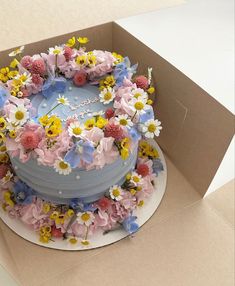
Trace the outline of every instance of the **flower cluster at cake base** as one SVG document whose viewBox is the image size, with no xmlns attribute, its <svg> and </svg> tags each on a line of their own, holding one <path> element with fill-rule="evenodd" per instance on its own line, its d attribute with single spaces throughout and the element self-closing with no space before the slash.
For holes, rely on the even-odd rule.
<svg viewBox="0 0 235 286">
<path fill-rule="evenodd" d="M 66 241 L 70 244 L 79 245 L 84 248 L 91 247 L 92 236 L 99 230 L 103 231 L 104 235 L 111 231 L 122 228 L 130 234 L 135 233 L 139 227 L 137 222 L 137 218 L 133 213 L 136 209 L 144 206 L 145 201 L 152 193 L 155 189 L 154 182 L 159 173 L 163 170 L 163 166 L 159 157 L 157 150 L 146 141 L 141 140 L 139 146 L 138 157 L 135 170 L 126 174 L 125 180 L 122 185 L 115 185 L 110 187 L 103 197 L 96 201 L 91 203 L 85 203 L 82 199 L 76 198 L 70 200 L 69 204 L 55 204 L 44 200 L 32 189 L 14 175 L 9 178 L 8 182 L 1 187 L 0 196 L 0 201 L 3 209 L 11 217 L 19 220 L 38 234 L 40 242 L 47 243 L 55 241 L 60 239 Z M 0 172 L 10 172 L 1 168 Z"/>
</svg>

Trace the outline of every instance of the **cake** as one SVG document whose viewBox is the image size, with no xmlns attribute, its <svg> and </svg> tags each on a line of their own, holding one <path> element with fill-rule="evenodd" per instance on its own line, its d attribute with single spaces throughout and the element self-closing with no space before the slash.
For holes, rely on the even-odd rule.
<svg viewBox="0 0 235 286">
<path fill-rule="evenodd" d="M 80 242 L 83 246 L 90 247 L 89 239 L 98 229 L 106 233 L 121 226 L 131 234 L 138 230 L 138 225 L 132 211 L 143 206 L 144 202 L 154 190 L 154 179 L 163 168 L 156 149 L 145 140 L 159 135 L 161 128 L 161 122 L 154 118 L 153 108 L 154 90 L 150 67 L 146 75 L 136 75 L 137 65 L 131 66 L 129 59 L 118 54 L 100 50 L 86 51 L 87 38 L 72 38 L 65 44 L 48 49 L 47 53 L 21 56 L 24 46 L 8 54 L 13 57 L 9 67 L 3 67 L 0 71 L 0 182 L 1 186 L 0 199 L 3 209 L 12 217 L 22 222 L 38 234 L 40 242 L 48 243 L 56 239 L 63 239 L 73 244 Z"/>
</svg>

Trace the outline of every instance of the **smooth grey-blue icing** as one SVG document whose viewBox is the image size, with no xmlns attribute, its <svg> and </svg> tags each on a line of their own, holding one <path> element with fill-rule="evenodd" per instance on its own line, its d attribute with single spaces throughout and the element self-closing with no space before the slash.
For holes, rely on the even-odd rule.
<svg viewBox="0 0 235 286">
<path fill-rule="evenodd" d="M 39 165 L 35 159 L 31 159 L 27 162 L 23 163 L 17 158 L 11 158 L 12 165 L 18 177 L 39 194 L 44 199 L 50 200 L 55 203 L 67 203 L 72 198 L 81 198 L 86 202 L 91 202 L 100 198 L 112 185 L 121 184 L 124 182 L 126 174 L 135 168 L 137 156 L 137 145 L 134 150 L 124 162 L 120 157 L 113 163 L 105 166 L 101 169 L 84 170 L 78 169 L 73 169 L 69 175 L 61 175 L 55 172 L 54 168 L 41 165 Z M 78 175 L 80 178 L 76 179 Z"/>
<path fill-rule="evenodd" d="M 100 92 L 97 86 L 87 84 L 81 87 L 76 87 L 70 79 L 66 83 L 66 88 L 63 93 L 53 92 L 47 99 L 40 93 L 36 94 L 35 96 L 31 97 L 31 104 L 35 107 L 37 112 L 37 116 L 40 117 L 46 114 L 50 110 L 57 104 L 57 99 L 60 95 L 65 97 L 69 100 L 70 106 L 61 105 L 52 111 L 52 114 L 57 114 L 64 122 L 68 116 L 72 116 L 76 114 L 80 122 L 84 122 L 86 120 L 91 117 L 94 112 L 105 111 L 107 108 L 112 107 L 112 103 L 106 104 L 105 105 L 99 101 L 99 94 Z"/>
<path fill-rule="evenodd" d="M 77 168 L 72 170 L 69 175 L 61 175 L 55 172 L 53 167 L 38 165 L 36 159 L 31 159 L 27 162 L 23 163 L 17 158 L 11 158 L 12 164 L 18 177 L 33 189 L 39 197 L 52 202 L 62 204 L 67 203 L 73 198 L 82 198 L 86 202 L 94 202 L 106 193 L 110 187 L 116 184 L 122 184 L 127 173 L 135 168 L 137 156 L 137 145 L 125 162 L 120 157 L 113 163 L 105 166 L 101 169 L 86 170 Z M 67 117 L 76 114 L 81 122 L 92 116 L 93 112 L 105 111 L 108 107 L 112 106 L 112 103 L 105 105 L 97 100 L 95 103 L 83 104 L 84 102 L 88 103 L 88 100 L 92 100 L 99 97 L 99 90 L 96 86 L 88 85 L 81 87 L 74 86 L 72 82 L 68 80 L 66 84 L 66 90 L 62 95 L 69 99 L 70 105 L 84 105 L 73 111 L 68 106 L 60 106 L 53 111 L 53 114 L 57 114 L 61 118 L 65 120 Z M 40 93 L 36 94 L 31 100 L 32 104 L 36 109 L 38 117 L 46 114 L 51 108 L 57 104 L 57 100 L 59 93 L 55 92 L 47 99 Z M 88 109 L 91 110 L 83 116 L 78 115 Z"/>
</svg>

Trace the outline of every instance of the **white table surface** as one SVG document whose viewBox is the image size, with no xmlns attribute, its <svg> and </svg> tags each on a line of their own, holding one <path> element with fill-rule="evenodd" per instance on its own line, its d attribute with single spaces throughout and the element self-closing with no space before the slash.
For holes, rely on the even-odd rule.
<svg viewBox="0 0 235 286">
<path fill-rule="evenodd" d="M 181 5 L 123 19 L 115 21 L 129 32 L 159 54 L 196 83 L 206 91 L 229 110 L 234 113 L 234 0 L 191 0 L 186 3 Z M 208 193 L 219 188 L 234 177 L 234 140 L 233 140 L 208 190 Z"/>
</svg>

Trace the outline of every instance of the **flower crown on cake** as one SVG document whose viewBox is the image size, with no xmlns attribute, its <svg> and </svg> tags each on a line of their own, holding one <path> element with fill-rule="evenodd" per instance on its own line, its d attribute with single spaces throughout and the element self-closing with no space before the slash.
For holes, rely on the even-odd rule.
<svg viewBox="0 0 235 286">
<path fill-rule="evenodd" d="M 125 160 L 135 144 L 142 136 L 149 138 L 159 135 L 161 128 L 160 121 L 155 120 L 152 106 L 154 89 L 152 85 L 151 69 L 148 69 L 148 76 L 141 75 L 131 78 L 136 71 L 137 65 L 131 66 L 129 59 L 118 54 L 100 50 L 86 51 L 85 45 L 89 39 L 80 37 L 76 40 L 73 36 L 66 44 L 49 49 L 47 53 L 21 57 L 24 47 L 17 49 L 8 55 L 14 58 L 9 67 L 0 69 L 0 138 L 1 150 L 5 148 L 12 157 L 17 156 L 23 163 L 32 158 L 36 158 L 39 164 L 53 166 L 59 174 L 68 175 L 75 167 L 82 167 L 87 169 L 100 168 L 115 161 L 119 155 Z M 98 86 L 100 91 L 98 100 L 105 106 L 112 102 L 113 107 L 100 112 L 93 113 L 84 123 L 80 122 L 77 115 L 69 116 L 64 121 L 54 113 L 59 106 L 64 105 L 74 108 L 63 94 L 66 87 L 66 79 L 71 79 L 76 87 L 81 87 L 87 83 Z M 58 94 L 56 101 L 50 110 L 42 116 L 38 117 L 29 97 L 40 92 L 48 100 L 54 92 Z M 8 159 L 7 153 L 1 153 L 0 163 L 7 163 Z"/>
</svg>

